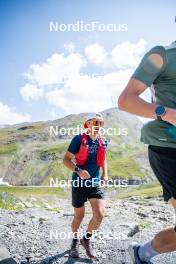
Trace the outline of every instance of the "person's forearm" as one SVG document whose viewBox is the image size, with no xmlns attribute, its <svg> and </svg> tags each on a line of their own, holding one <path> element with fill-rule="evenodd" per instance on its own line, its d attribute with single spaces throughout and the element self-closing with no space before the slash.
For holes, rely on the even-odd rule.
<svg viewBox="0 0 176 264">
<path fill-rule="evenodd" d="M 65 166 L 69 169 L 74 172 L 75 170 L 76 164 L 70 159 L 64 158 L 63 161 Z M 80 169 L 80 170 L 76 172 L 77 174 L 80 178 L 86 180 L 84 179 L 89 179 L 91 177 L 88 171 Z"/>
<path fill-rule="evenodd" d="M 125 96 L 123 95 L 119 97 L 118 104 L 119 109 L 139 116 L 149 118 L 156 119 L 155 110 L 156 106 L 157 105 L 153 103 L 149 103 L 144 100 L 137 95 L 130 94 Z"/>
<path fill-rule="evenodd" d="M 65 166 L 72 171 L 74 171 L 76 166 L 76 165 L 72 160 L 64 159 L 63 161 Z"/>
</svg>

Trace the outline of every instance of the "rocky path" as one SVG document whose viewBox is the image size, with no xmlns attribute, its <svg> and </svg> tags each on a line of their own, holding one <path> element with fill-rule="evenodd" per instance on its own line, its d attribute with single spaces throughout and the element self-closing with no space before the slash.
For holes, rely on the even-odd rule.
<svg viewBox="0 0 176 264">
<path fill-rule="evenodd" d="M 58 201 L 59 212 L 53 212 L 37 208 L 29 208 L 19 212 L 0 210 L 0 246 L 6 248 L 9 252 L 12 258 L 18 263 L 26 263 L 29 261 L 34 264 L 55 263 L 65 264 L 74 263 L 94 263 L 86 257 L 84 250 L 80 247 L 80 258 L 76 260 L 68 259 L 68 252 L 71 240 L 69 236 L 70 232 L 70 225 L 73 215 L 73 210 L 68 199 L 62 199 Z M 94 247 L 96 251 L 99 259 L 93 262 L 98 263 L 131 264 L 127 250 L 129 243 L 134 240 L 143 243 L 152 237 L 156 233 L 163 228 L 172 225 L 174 220 L 174 216 L 172 208 L 164 203 L 160 198 L 133 198 L 135 197 L 124 200 L 118 200 L 107 198 L 107 212 L 100 229 L 93 239 Z M 169 264 L 176 263 L 176 253 L 154 257 L 153 264 Z M 86 209 L 87 214 L 80 230 L 85 230 L 88 222 L 91 216 L 91 209 L 87 202 Z"/>
</svg>

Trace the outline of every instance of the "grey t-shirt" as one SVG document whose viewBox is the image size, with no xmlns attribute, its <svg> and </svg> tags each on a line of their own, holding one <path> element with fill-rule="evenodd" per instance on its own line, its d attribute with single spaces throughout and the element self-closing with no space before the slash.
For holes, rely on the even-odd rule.
<svg viewBox="0 0 176 264">
<path fill-rule="evenodd" d="M 132 76 L 132 78 L 136 79 L 142 82 L 148 86 L 152 88 L 153 93 L 153 100 L 156 104 L 160 104 L 170 108 L 176 109 L 176 42 L 170 46 L 166 47 L 161 46 L 157 46 L 151 49 L 144 57 Z M 168 122 L 156 120 L 148 122 L 143 126 L 141 133 L 141 141 L 145 143 L 145 144 L 176 148 L 176 127 Z M 162 58 L 163 63 L 162 64 L 154 62 L 152 55 L 155 54 L 159 54 Z"/>
</svg>

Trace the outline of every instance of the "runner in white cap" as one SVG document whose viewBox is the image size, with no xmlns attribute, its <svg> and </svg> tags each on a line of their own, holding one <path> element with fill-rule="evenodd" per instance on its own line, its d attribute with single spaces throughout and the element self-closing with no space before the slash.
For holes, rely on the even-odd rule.
<svg viewBox="0 0 176 264">
<path fill-rule="evenodd" d="M 92 113 L 88 114 L 84 122 L 84 128 L 86 129 L 86 133 L 80 134 L 75 136 L 72 140 L 70 144 L 64 157 L 64 163 L 66 167 L 73 171 L 72 178 L 72 204 L 74 208 L 74 218 L 72 222 L 72 231 L 74 235 L 72 243 L 70 252 L 70 256 L 74 258 L 79 258 L 79 242 L 85 248 L 87 255 L 91 258 L 95 259 L 96 257 L 90 242 L 90 239 L 94 231 L 98 229 L 101 223 L 105 213 L 105 207 L 104 194 L 101 188 L 100 184 L 101 176 L 104 181 L 108 180 L 107 172 L 106 151 L 107 145 L 107 141 L 100 135 L 99 130 L 104 125 L 103 116 L 99 113 Z M 93 216 L 88 225 L 85 236 L 79 241 L 79 230 L 80 225 L 84 217 L 85 211 L 85 207 L 84 205 L 87 200 L 90 202 L 92 209 Z M 102 176 L 100 173 L 100 168 L 102 168 Z"/>
</svg>

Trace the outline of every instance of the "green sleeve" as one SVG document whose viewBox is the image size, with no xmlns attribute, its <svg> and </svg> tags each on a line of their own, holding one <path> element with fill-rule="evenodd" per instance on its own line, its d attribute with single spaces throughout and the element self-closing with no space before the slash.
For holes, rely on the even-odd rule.
<svg viewBox="0 0 176 264">
<path fill-rule="evenodd" d="M 132 78 L 136 79 L 142 82 L 148 86 L 148 87 L 151 86 L 164 70 L 166 65 L 166 52 L 164 47 L 162 46 L 157 46 L 153 48 L 148 52 L 146 53 L 139 65 L 132 76 Z M 158 64 L 152 60 L 151 55 L 154 54 L 158 54 L 162 57 L 163 61 L 163 64 L 161 65 Z"/>
</svg>

